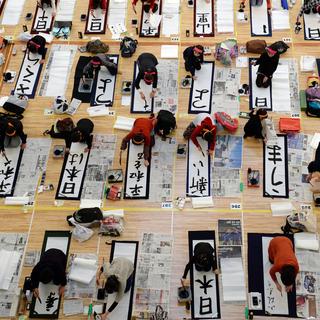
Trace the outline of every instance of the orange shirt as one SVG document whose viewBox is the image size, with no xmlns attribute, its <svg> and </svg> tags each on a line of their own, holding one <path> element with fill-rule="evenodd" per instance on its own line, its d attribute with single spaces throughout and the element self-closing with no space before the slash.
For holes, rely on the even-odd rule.
<svg viewBox="0 0 320 320">
<path fill-rule="evenodd" d="M 295 268 L 296 275 L 299 271 L 299 266 L 293 249 L 293 245 L 290 239 L 286 237 L 282 236 L 277 236 L 271 240 L 269 246 L 268 251 L 270 260 L 274 263 L 270 271 L 270 276 L 275 282 L 276 278 L 276 272 L 280 272 L 284 265 L 289 265 Z"/>
</svg>

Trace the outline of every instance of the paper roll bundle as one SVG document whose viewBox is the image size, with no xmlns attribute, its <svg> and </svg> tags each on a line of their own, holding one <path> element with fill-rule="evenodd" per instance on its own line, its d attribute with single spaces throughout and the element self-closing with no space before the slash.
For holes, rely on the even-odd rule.
<svg viewBox="0 0 320 320">
<path fill-rule="evenodd" d="M 79 258 L 75 258 L 73 262 L 71 270 L 69 275 L 69 279 L 75 281 L 80 282 L 84 284 L 89 284 L 92 280 L 96 273 L 97 268 L 96 261 L 96 260 L 91 259 Z"/>
</svg>

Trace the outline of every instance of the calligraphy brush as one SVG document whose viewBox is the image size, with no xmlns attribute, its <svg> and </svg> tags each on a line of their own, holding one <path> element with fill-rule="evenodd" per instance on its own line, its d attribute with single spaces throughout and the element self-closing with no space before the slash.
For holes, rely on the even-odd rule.
<svg viewBox="0 0 320 320">
<path fill-rule="evenodd" d="M 122 149 L 120 152 L 119 160 L 119 164 L 122 165 Z"/>
<path fill-rule="evenodd" d="M 9 161 L 4 151 L 2 154 L 6 160 L 8 163 Z"/>
<path fill-rule="evenodd" d="M 38 299 L 40 303 L 41 305 L 42 303 L 42 301 L 39 296 Z"/>
</svg>

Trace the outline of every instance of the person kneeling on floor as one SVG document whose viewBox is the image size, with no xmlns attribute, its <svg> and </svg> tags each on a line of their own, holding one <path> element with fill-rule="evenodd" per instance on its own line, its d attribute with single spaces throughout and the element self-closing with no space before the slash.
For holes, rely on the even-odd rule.
<svg viewBox="0 0 320 320">
<path fill-rule="evenodd" d="M 39 282 L 46 284 L 50 283 L 52 281 L 54 285 L 59 285 L 59 294 L 61 297 L 64 293 L 65 287 L 67 282 L 65 269 L 66 267 L 67 258 L 64 252 L 58 249 L 53 248 L 44 252 L 41 256 L 40 260 L 37 264 L 33 269 L 31 275 L 31 284 L 33 291 L 34 297 L 38 298 L 41 293 L 39 291 Z"/>
<path fill-rule="evenodd" d="M 56 14 L 56 0 L 38 0 L 38 4 L 37 2 L 38 7 L 42 8 L 43 10 L 50 7 L 51 9 L 52 7 L 52 16 L 54 17 Z M 44 17 L 39 18 L 39 22 L 41 18 L 48 18 L 43 16 Z M 45 16 L 45 13 L 44 14 Z"/>
<path fill-rule="evenodd" d="M 253 109 L 249 114 L 250 117 L 244 127 L 244 131 L 245 133 L 243 137 L 245 138 L 254 136 L 257 139 L 264 139 L 262 132 L 263 127 L 261 122 L 268 117 L 268 112 L 264 109 Z"/>
<path fill-rule="evenodd" d="M 46 42 L 45 38 L 39 35 L 36 35 L 27 42 L 27 51 L 28 51 L 34 54 L 38 54 L 41 55 L 42 59 L 40 60 L 40 64 L 43 64 L 45 60 L 46 49 L 45 46 Z"/>
<path fill-rule="evenodd" d="M 107 9 L 107 0 L 90 0 L 89 2 L 89 6 L 90 14 L 94 16 L 94 10 L 98 9 L 98 8 L 102 9 L 103 13 L 105 13 Z"/>
<path fill-rule="evenodd" d="M 102 320 L 107 320 L 108 316 L 117 306 L 125 294 L 129 292 L 133 285 L 134 279 L 134 264 L 128 259 L 124 257 L 117 257 L 112 260 L 111 264 L 107 264 L 107 265 L 100 268 L 97 274 L 97 283 L 99 283 L 100 278 L 103 273 L 106 279 L 105 290 L 108 295 L 115 293 L 117 294 L 113 303 L 104 314 L 100 315 Z"/>
<path fill-rule="evenodd" d="M 155 144 L 154 129 L 155 119 L 153 114 L 148 118 L 137 118 L 134 123 L 131 131 L 127 136 L 123 138 L 121 145 L 121 152 L 126 149 L 130 139 L 134 145 L 144 145 L 143 153 L 144 155 L 144 165 L 149 166 L 150 155 L 150 151 L 151 147 Z M 121 158 L 121 153 L 120 156 Z"/>
<path fill-rule="evenodd" d="M 191 73 L 193 80 L 196 80 L 197 78 L 195 75 L 195 71 L 201 69 L 201 65 L 203 62 L 203 57 L 204 49 L 202 45 L 197 45 L 195 46 L 191 46 L 185 49 L 183 53 L 183 57 L 185 61 L 185 70 Z"/>
<path fill-rule="evenodd" d="M 27 136 L 24 132 L 23 129 L 23 125 L 21 121 L 13 117 L 3 117 L 1 118 L 0 119 L 0 153 L 2 153 L 5 157 L 5 148 L 15 148 L 19 146 L 20 144 L 21 149 L 25 149 Z"/>
<path fill-rule="evenodd" d="M 280 293 L 282 294 L 282 288 L 281 284 L 277 281 L 276 273 L 279 272 L 280 274 L 281 280 L 285 287 L 285 292 L 291 292 L 295 283 L 296 277 L 299 271 L 299 267 L 297 259 L 294 252 L 293 245 L 292 241 L 288 238 L 284 236 L 277 236 L 270 241 L 268 250 L 269 258 L 270 263 L 273 264 L 269 272 L 271 277 Z"/>
<path fill-rule="evenodd" d="M 88 64 L 84 67 L 83 72 L 83 81 L 87 78 L 93 79 L 96 72 L 100 70 L 101 66 L 105 66 L 107 68 L 111 75 L 121 74 L 118 72 L 118 68 L 117 64 L 113 63 L 111 59 L 109 58 L 107 54 L 101 53 L 93 57 L 92 58 Z"/>
<path fill-rule="evenodd" d="M 65 153 L 69 153 L 72 142 L 83 142 L 87 143 L 87 147 L 84 152 L 88 152 L 91 149 L 93 136 L 92 134 L 94 127 L 94 123 L 89 119 L 84 118 L 79 120 L 75 127 L 71 118 L 66 118 L 58 121 L 52 126 L 50 130 L 46 130 L 43 134 L 45 135 L 49 135 L 53 138 L 64 139 L 66 144 Z"/>
<path fill-rule="evenodd" d="M 199 151 L 203 153 L 203 151 L 196 137 L 201 137 L 209 143 L 209 148 L 206 152 L 212 156 L 215 145 L 216 135 L 216 126 L 214 125 L 214 121 L 210 115 L 206 113 L 199 113 L 186 129 L 183 134 L 183 137 L 188 140 L 191 139 L 194 144 L 195 144 Z"/>
<path fill-rule="evenodd" d="M 214 248 L 208 243 L 204 242 L 200 242 L 194 246 L 194 253 L 191 259 L 186 266 L 183 274 L 182 279 L 183 285 L 186 285 L 186 278 L 190 269 L 194 264 L 196 271 L 208 272 L 211 270 L 217 274 L 218 272 L 217 266 L 217 262 L 216 258 L 214 254 Z"/>
<path fill-rule="evenodd" d="M 154 130 L 155 134 L 159 135 L 164 141 L 167 137 L 167 136 L 171 134 L 173 130 L 175 130 L 177 126 L 176 125 L 176 121 L 175 117 L 173 113 L 167 110 L 160 110 L 157 115 L 154 124 Z"/>
</svg>

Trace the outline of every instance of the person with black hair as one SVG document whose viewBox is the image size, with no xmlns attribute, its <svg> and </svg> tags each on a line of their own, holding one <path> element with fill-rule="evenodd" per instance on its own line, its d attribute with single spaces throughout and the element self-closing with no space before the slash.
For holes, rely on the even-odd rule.
<svg viewBox="0 0 320 320">
<path fill-rule="evenodd" d="M 310 190 L 314 193 L 319 193 L 320 191 L 320 144 L 319 142 L 315 155 L 315 159 L 308 164 L 308 173 L 307 180 L 310 184 L 311 185 Z"/>
<path fill-rule="evenodd" d="M 118 68 L 117 64 L 113 63 L 111 59 L 109 58 L 107 54 L 101 53 L 96 55 L 95 55 L 84 68 L 83 71 L 83 81 L 87 78 L 94 78 L 95 73 L 100 70 L 101 67 L 103 66 L 107 68 L 111 75 L 121 74 L 122 73 L 118 72 Z"/>
<path fill-rule="evenodd" d="M 195 70 L 200 70 L 201 68 L 201 64 L 202 64 L 204 60 L 203 59 L 204 49 L 202 45 L 197 45 L 195 46 L 191 46 L 186 48 L 183 53 L 183 57 L 185 61 L 185 70 L 191 73 L 193 80 L 196 80 L 197 78 L 195 75 Z"/>
<path fill-rule="evenodd" d="M 40 62 L 40 64 L 43 64 L 45 60 L 46 48 L 45 49 L 46 42 L 45 38 L 39 35 L 36 35 L 27 42 L 27 51 L 28 51 L 34 54 L 40 54 L 42 58 Z"/>
<path fill-rule="evenodd" d="M 123 138 L 121 145 L 121 152 L 126 149 L 129 142 L 131 140 L 133 144 L 138 145 L 144 145 L 143 153 L 144 155 L 144 162 L 145 166 L 149 166 L 150 154 L 150 148 L 154 145 L 155 141 L 154 136 L 154 129 L 155 119 L 153 114 L 148 118 L 137 118 L 134 123 L 132 129 L 128 135 Z"/>
<path fill-rule="evenodd" d="M 154 132 L 165 140 L 169 134 L 171 134 L 174 129 L 176 129 L 176 121 L 175 117 L 173 113 L 167 110 L 160 110 L 156 116 L 156 120 L 154 126 Z"/>
<path fill-rule="evenodd" d="M 217 265 L 217 261 L 215 255 L 214 249 L 209 243 L 205 242 L 200 242 L 195 245 L 193 255 L 191 259 L 186 266 L 182 277 L 182 281 L 185 286 L 185 281 L 187 277 L 189 271 L 193 266 L 194 265 L 196 270 L 199 271 L 209 272 L 211 270 L 216 273 L 218 273 Z"/>
<path fill-rule="evenodd" d="M 23 125 L 21 121 L 15 118 L 11 118 L 3 117 L 0 120 L 0 151 L 4 156 L 5 154 L 5 148 L 14 148 L 19 146 L 19 144 L 22 150 L 26 147 L 26 142 L 27 136 L 24 132 L 23 129 Z"/>
<path fill-rule="evenodd" d="M 60 286 L 59 289 L 59 295 L 63 295 L 65 287 L 67 282 L 65 269 L 66 269 L 67 258 L 64 252 L 58 249 L 53 248 L 46 251 L 41 255 L 40 260 L 37 264 L 33 269 L 31 275 L 31 284 L 33 291 L 34 296 L 37 298 L 39 297 L 39 283 L 47 284 L 51 282 L 56 285 Z"/>
<path fill-rule="evenodd" d="M 89 2 L 89 6 L 90 14 L 93 15 L 94 15 L 94 10 L 101 8 L 104 13 L 106 12 L 107 8 L 107 0 L 90 0 Z"/>
<path fill-rule="evenodd" d="M 158 0 L 141 0 L 143 7 L 144 12 L 151 14 L 156 12 L 158 9 Z M 132 6 L 135 13 L 137 13 L 136 10 L 136 6 L 138 2 L 138 0 L 132 0 Z"/>
<path fill-rule="evenodd" d="M 295 283 L 295 279 L 299 271 L 299 267 L 297 259 L 295 255 L 292 241 L 288 238 L 284 236 L 277 236 L 272 239 L 269 244 L 268 250 L 269 260 L 271 264 L 273 264 L 269 272 L 271 277 L 280 293 L 282 294 L 282 289 L 281 284 L 277 281 L 276 273 L 279 272 L 280 276 L 282 282 L 285 287 L 285 292 L 291 292 Z"/>
<path fill-rule="evenodd" d="M 38 0 L 38 7 L 42 8 L 43 9 L 50 7 L 52 8 L 52 16 L 55 16 L 56 14 L 56 0 Z"/>
<path fill-rule="evenodd" d="M 205 141 L 209 142 L 209 147 L 207 151 L 208 154 L 212 155 L 214 150 L 216 139 L 216 126 L 214 125 L 214 121 L 210 115 L 206 113 L 199 113 L 186 129 L 183 134 L 183 137 L 187 140 L 191 139 L 194 144 L 195 144 L 199 151 L 203 153 L 203 151 L 196 137 L 202 137 Z"/>
<path fill-rule="evenodd" d="M 267 118 L 268 116 L 267 111 L 261 108 L 257 108 L 252 110 L 249 114 L 249 119 L 245 125 L 244 127 L 244 131 L 245 133 L 243 137 L 245 138 L 254 136 L 257 139 L 264 139 L 262 132 L 263 127 L 262 126 L 262 120 Z"/>
<path fill-rule="evenodd" d="M 125 294 L 125 293 L 129 292 L 133 285 L 134 277 L 134 264 L 128 259 L 124 257 L 115 257 L 110 264 L 105 265 L 98 270 L 97 277 L 97 281 L 98 283 L 103 272 L 106 279 L 105 286 L 105 290 L 107 294 L 111 294 L 116 293 L 115 300 L 105 313 L 101 315 L 101 320 L 105 320 L 108 316 L 117 306 Z"/>
<path fill-rule="evenodd" d="M 156 66 L 158 65 L 158 63 L 157 59 L 153 54 L 149 53 L 143 53 L 137 58 L 137 63 L 139 71 L 137 76 L 135 80 L 135 87 L 138 91 L 140 95 L 141 99 L 145 100 L 145 96 L 143 92 L 140 87 L 140 81 L 142 80 L 148 85 L 152 85 L 152 90 L 150 94 L 150 98 L 153 98 L 157 92 L 158 74 Z"/>
</svg>

